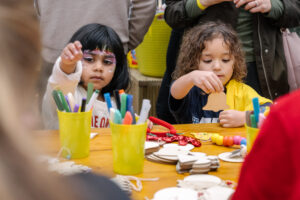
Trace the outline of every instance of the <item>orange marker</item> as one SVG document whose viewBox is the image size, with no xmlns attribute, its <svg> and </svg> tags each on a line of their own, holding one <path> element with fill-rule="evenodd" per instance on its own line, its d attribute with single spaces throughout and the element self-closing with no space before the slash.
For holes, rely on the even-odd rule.
<svg viewBox="0 0 300 200">
<path fill-rule="evenodd" d="M 123 123 L 124 124 L 132 124 L 132 121 L 133 119 L 131 114 L 130 111 L 127 111 L 124 118 Z"/>
<path fill-rule="evenodd" d="M 122 89 L 120 89 L 119 92 L 120 95 L 126 92 Z"/>
</svg>

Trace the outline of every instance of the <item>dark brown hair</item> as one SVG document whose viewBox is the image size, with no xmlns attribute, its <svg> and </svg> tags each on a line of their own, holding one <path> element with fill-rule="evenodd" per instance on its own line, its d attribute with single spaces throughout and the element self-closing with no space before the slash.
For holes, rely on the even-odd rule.
<svg viewBox="0 0 300 200">
<path fill-rule="evenodd" d="M 0 2 L 0 89 L 2 96 L 0 99 L 0 166 L 0 199 L 15 200 L 21 199 L 26 200 L 40 199 L 49 200 L 78 199 L 70 192 L 74 191 L 67 185 L 55 174 L 51 174 L 46 170 L 46 166 L 36 162 L 37 151 L 34 144 L 30 139 L 32 136 L 20 118 L 23 110 L 37 104 L 31 103 L 34 99 L 34 88 L 37 78 L 41 57 L 40 52 L 41 48 L 38 19 L 36 19 L 32 0 L 5 0 Z"/>
<path fill-rule="evenodd" d="M 247 71 L 245 62 L 244 55 L 241 48 L 241 44 L 235 31 L 231 27 L 224 24 L 220 22 L 207 22 L 207 23 L 200 25 L 195 26 L 184 34 L 183 40 L 181 45 L 176 68 L 172 76 L 175 80 L 184 75 L 194 70 L 198 69 L 200 59 L 202 52 L 205 48 L 205 43 L 219 37 L 223 38 L 226 45 L 228 45 L 230 53 L 234 56 L 235 60 L 233 68 L 233 74 L 231 78 L 241 82 L 246 75 Z"/>
</svg>

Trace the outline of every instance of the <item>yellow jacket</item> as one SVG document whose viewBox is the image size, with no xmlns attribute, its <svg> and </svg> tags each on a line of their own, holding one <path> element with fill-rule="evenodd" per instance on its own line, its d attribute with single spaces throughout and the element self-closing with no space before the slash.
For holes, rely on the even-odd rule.
<svg viewBox="0 0 300 200">
<path fill-rule="evenodd" d="M 257 97 L 259 98 L 259 104 L 261 105 L 267 103 L 272 103 L 272 101 L 266 98 L 262 97 L 253 89 L 249 86 L 245 84 L 232 79 L 233 80 L 230 80 L 226 86 L 227 91 L 226 93 L 227 105 L 232 109 L 240 111 L 253 110 L 252 99 L 252 98 Z"/>
</svg>

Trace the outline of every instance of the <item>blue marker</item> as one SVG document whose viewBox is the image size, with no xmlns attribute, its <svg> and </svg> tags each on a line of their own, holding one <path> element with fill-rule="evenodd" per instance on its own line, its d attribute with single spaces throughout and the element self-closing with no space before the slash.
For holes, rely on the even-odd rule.
<svg viewBox="0 0 300 200">
<path fill-rule="evenodd" d="M 259 114 L 260 110 L 259 101 L 258 97 L 254 97 L 252 100 L 254 112 L 255 120 L 257 123 L 259 120 Z"/>
<path fill-rule="evenodd" d="M 135 114 L 134 111 L 133 106 L 131 106 L 130 110 L 129 110 L 133 118 L 132 123 L 132 124 L 136 124 Z"/>
<path fill-rule="evenodd" d="M 106 102 L 108 109 L 109 113 L 110 112 L 110 108 L 112 108 L 111 100 L 110 95 L 109 93 L 104 93 L 104 98 Z"/>
<path fill-rule="evenodd" d="M 133 96 L 129 94 L 127 96 L 126 107 L 126 111 L 130 111 L 132 104 L 133 100 Z"/>
</svg>

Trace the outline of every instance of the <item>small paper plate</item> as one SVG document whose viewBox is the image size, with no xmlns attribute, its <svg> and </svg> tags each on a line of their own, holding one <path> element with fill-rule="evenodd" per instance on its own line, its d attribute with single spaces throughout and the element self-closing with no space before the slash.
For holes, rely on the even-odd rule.
<svg viewBox="0 0 300 200">
<path fill-rule="evenodd" d="M 191 176 L 186 176 L 184 179 L 184 181 L 194 181 L 199 182 L 197 181 L 201 182 L 201 181 L 214 183 L 216 185 L 220 184 L 222 181 L 219 177 L 211 175 L 189 175 Z"/>
<path fill-rule="evenodd" d="M 228 156 L 232 153 L 230 152 L 225 152 L 223 153 L 222 153 L 218 155 L 219 159 L 220 159 L 227 162 L 235 162 L 240 163 L 238 162 L 242 162 L 245 160 L 241 157 L 237 157 L 231 158 Z"/>
<path fill-rule="evenodd" d="M 185 177 L 183 181 L 186 182 L 190 182 L 196 185 L 200 188 L 207 188 L 221 184 L 222 180 L 219 177 L 211 175 L 203 174 L 199 174 L 195 175 L 192 175 Z"/>
<path fill-rule="evenodd" d="M 145 149 L 155 148 L 159 147 L 159 143 L 158 142 L 146 141 L 145 144 Z"/>
<path fill-rule="evenodd" d="M 207 156 L 206 153 L 200 152 L 191 152 L 188 154 L 196 157 L 199 158 L 206 157 Z"/>
<path fill-rule="evenodd" d="M 211 187 L 204 191 L 203 199 L 216 200 L 227 200 L 231 198 L 229 197 L 233 194 L 234 190 L 231 188 L 219 186 L 213 186 L 215 187 Z"/>
<path fill-rule="evenodd" d="M 189 151 L 193 149 L 194 147 L 192 144 L 188 144 L 184 146 L 173 143 L 166 143 L 168 144 L 164 144 L 163 147 L 166 148 L 177 148 L 183 150 Z"/>
<path fill-rule="evenodd" d="M 170 188 L 165 188 L 156 192 L 154 195 L 154 196 L 153 200 L 188 200 L 197 200 L 198 198 L 198 192 L 194 190 L 186 188 L 168 187 Z"/>
</svg>

